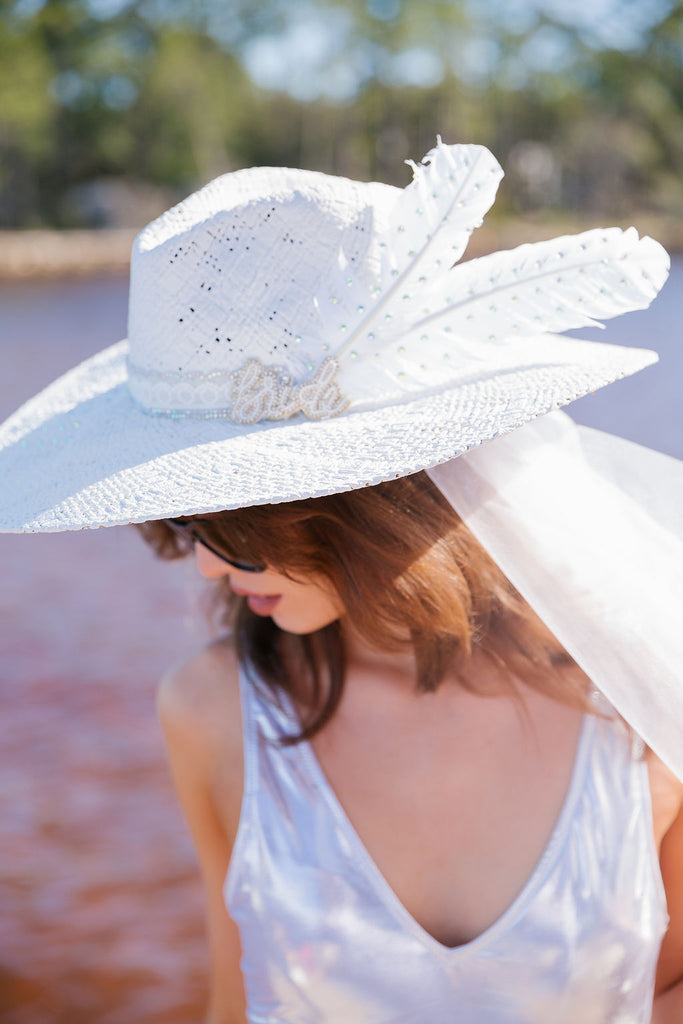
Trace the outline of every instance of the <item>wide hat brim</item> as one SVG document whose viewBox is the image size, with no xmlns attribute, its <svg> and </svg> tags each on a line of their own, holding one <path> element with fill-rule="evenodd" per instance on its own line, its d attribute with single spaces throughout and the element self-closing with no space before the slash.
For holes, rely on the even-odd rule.
<svg viewBox="0 0 683 1024">
<path fill-rule="evenodd" d="M 312 497 L 356 489 L 437 465 L 656 361 L 655 353 L 548 335 L 505 344 L 499 364 L 491 360 L 445 388 L 380 407 L 348 412 L 327 420 L 310 420 L 300 415 L 284 422 L 264 422 L 247 426 L 220 420 L 152 416 L 135 405 L 126 382 L 127 341 L 119 342 L 76 367 L 23 406 L 0 428 L 0 480 L 12 482 L 4 488 L 0 526 L 2 532 L 51 532 L 115 525 Z"/>
</svg>

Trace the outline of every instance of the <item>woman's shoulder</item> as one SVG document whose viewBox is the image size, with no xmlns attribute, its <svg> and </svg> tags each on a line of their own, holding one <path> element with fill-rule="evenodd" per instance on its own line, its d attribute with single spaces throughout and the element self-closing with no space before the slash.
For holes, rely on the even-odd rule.
<svg viewBox="0 0 683 1024">
<path fill-rule="evenodd" d="M 233 752 L 241 755 L 241 714 L 238 658 L 234 647 L 229 639 L 220 639 L 208 645 L 187 661 L 175 667 L 165 674 L 159 684 L 157 695 L 158 713 L 168 744 L 182 745 L 187 751 L 195 752 L 203 761 L 208 757 L 216 758 Z"/>
<path fill-rule="evenodd" d="M 243 789 L 243 750 L 238 659 L 232 643 L 221 639 L 209 645 L 188 661 L 168 672 L 160 682 L 158 692 L 158 714 L 164 734 L 172 778 L 201 857 L 208 863 L 217 858 L 223 872 L 238 828 Z"/>
<path fill-rule="evenodd" d="M 683 804 L 683 785 L 673 772 L 652 750 L 648 749 L 645 756 L 647 764 L 652 808 L 655 837 L 658 848 L 666 834 L 680 815 Z"/>
</svg>

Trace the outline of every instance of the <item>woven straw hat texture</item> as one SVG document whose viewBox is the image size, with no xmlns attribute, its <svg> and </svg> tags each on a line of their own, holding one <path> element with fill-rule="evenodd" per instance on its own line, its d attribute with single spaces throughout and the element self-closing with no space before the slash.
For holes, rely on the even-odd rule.
<svg viewBox="0 0 683 1024">
<path fill-rule="evenodd" d="M 584 311 L 565 314 L 566 297 L 558 284 L 549 298 L 536 283 L 533 303 L 519 284 L 515 313 L 496 307 L 481 280 L 494 281 L 494 263 L 474 261 L 451 270 L 492 200 L 502 171 L 482 147 L 438 145 L 406 190 L 297 170 L 258 168 L 222 176 L 148 226 L 135 241 L 131 269 L 129 337 L 86 361 L 23 406 L 0 430 L 0 479 L 4 480 L 0 530 L 13 532 L 54 531 L 127 523 L 314 496 L 357 488 L 439 464 L 656 360 L 653 353 L 563 338 L 545 332 L 590 322 Z M 656 243 L 610 232 L 584 240 L 581 247 L 616 276 L 606 299 L 590 274 L 580 284 L 593 303 L 587 312 L 606 316 L 650 302 L 666 275 Z M 575 246 L 566 238 L 535 260 L 538 266 L 570 265 Z M 497 273 L 514 277 L 531 262 L 526 250 L 514 265 L 501 253 Z M 642 264 L 647 267 L 644 292 L 628 297 Z M 456 271 L 467 281 L 468 307 L 459 301 Z M 607 256 L 620 247 L 618 271 Z"/>
</svg>

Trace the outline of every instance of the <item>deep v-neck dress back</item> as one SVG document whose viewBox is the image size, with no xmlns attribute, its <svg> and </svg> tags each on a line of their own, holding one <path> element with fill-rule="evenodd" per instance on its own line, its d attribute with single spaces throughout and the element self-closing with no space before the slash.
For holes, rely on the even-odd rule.
<svg viewBox="0 0 683 1024">
<path fill-rule="evenodd" d="M 283 747 L 278 741 L 298 728 L 288 701 L 276 702 L 263 685 L 242 673 L 241 688 L 244 730 L 245 784 L 240 824 L 224 889 L 227 909 L 239 925 L 249 1024 L 578 1024 L 649 1024 L 657 955 L 667 921 L 665 898 L 652 835 L 652 820 L 646 763 L 633 757 L 631 740 L 618 720 L 585 716 L 570 786 L 548 845 L 520 893 L 493 925 L 471 942 L 450 949 L 433 938 L 406 911 L 367 852 L 323 774 L 308 742 Z"/>
</svg>

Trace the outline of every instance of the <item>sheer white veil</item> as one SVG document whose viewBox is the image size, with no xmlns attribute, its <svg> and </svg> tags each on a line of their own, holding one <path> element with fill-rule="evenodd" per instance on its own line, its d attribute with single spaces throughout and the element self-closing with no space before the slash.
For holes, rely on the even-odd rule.
<svg viewBox="0 0 683 1024">
<path fill-rule="evenodd" d="M 427 472 L 508 577 L 604 695 L 649 746 L 683 779 L 683 462 L 595 430 L 575 425 L 567 415 L 557 411 Z"/>
</svg>

